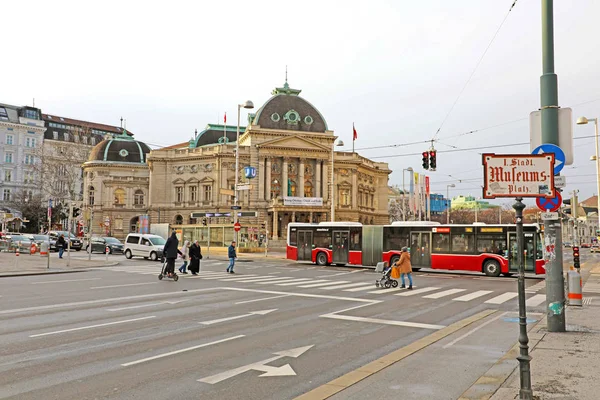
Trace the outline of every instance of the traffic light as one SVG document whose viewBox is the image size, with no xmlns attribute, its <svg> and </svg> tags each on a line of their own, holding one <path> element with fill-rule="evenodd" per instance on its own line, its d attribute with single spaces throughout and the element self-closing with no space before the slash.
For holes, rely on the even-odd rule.
<svg viewBox="0 0 600 400">
<path fill-rule="evenodd" d="M 426 151 L 422 153 L 422 165 L 423 169 L 428 170 L 429 168 L 429 153 L 430 152 Z"/>
<path fill-rule="evenodd" d="M 80 214 L 81 212 L 80 208 L 75 207 L 74 209 L 73 207 L 73 212 L 72 216 L 73 218 L 77 218 Z"/>
<path fill-rule="evenodd" d="M 431 150 L 429 153 L 430 170 L 433 171 L 435 171 L 436 170 L 437 162 L 436 158 L 437 154 L 436 150 Z"/>
<path fill-rule="evenodd" d="M 580 268 L 580 256 L 579 247 L 577 246 L 573 246 L 572 251 L 573 249 L 573 263 L 575 268 L 578 269 Z"/>
<path fill-rule="evenodd" d="M 207 220 L 206 218 L 202 218 L 202 225 L 206 226 L 207 224 Z"/>
</svg>

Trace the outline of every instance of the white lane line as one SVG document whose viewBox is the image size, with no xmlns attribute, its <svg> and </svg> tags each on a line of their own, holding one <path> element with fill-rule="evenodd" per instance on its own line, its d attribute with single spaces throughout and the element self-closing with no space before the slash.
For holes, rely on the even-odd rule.
<svg viewBox="0 0 600 400">
<path fill-rule="evenodd" d="M 94 325 L 75 328 L 44 333 L 40 334 L 31 335 L 28 337 L 32 338 L 45 336 L 57 334 L 82 330 L 94 328 L 99 327 L 109 326 L 119 324 L 144 320 L 155 318 L 155 316 L 148 316 L 134 319 L 124 320 L 107 323 Z"/>
<path fill-rule="evenodd" d="M 427 287 L 423 288 L 414 290 L 408 290 L 404 292 L 395 294 L 397 296 L 411 296 L 438 290 L 441 288 L 434 287 Z"/>
<path fill-rule="evenodd" d="M 381 288 L 378 290 L 368 292 L 368 293 L 373 294 L 387 294 L 391 292 L 404 291 L 408 290 L 407 289 L 399 287 L 395 287 L 397 288 Z"/>
<path fill-rule="evenodd" d="M 452 299 L 454 301 L 461 301 L 466 302 L 488 294 L 493 292 L 494 291 L 486 290 L 481 290 L 468 294 Z"/>
<path fill-rule="evenodd" d="M 501 304 L 515 297 L 517 297 L 518 293 L 514 292 L 507 292 L 500 295 L 486 301 L 483 303 L 492 304 Z"/>
<path fill-rule="evenodd" d="M 90 287 L 90 289 L 101 289 L 112 288 L 125 287 L 134 286 L 147 285 L 156 284 L 159 282 L 147 282 L 143 283 L 126 284 L 116 285 L 104 286 L 94 287 Z"/>
<path fill-rule="evenodd" d="M 171 305 L 183 302 L 185 300 L 181 300 L 177 301 L 167 301 L 156 303 L 152 303 L 139 305 L 123 307 L 118 308 L 108 309 L 106 310 L 112 312 L 126 310 L 133 309 L 142 308 L 159 305 L 169 304 Z"/>
<path fill-rule="evenodd" d="M 334 283 L 330 281 L 322 279 L 318 280 L 314 280 L 314 279 L 312 280 L 299 282 L 296 284 L 300 285 L 313 284 L 319 283 L 328 282 Z M 280 286 L 294 286 L 294 285 L 290 283 L 291 284 L 283 284 Z M 304 286 L 299 286 L 302 287 Z"/>
<path fill-rule="evenodd" d="M 437 330 L 444 328 L 446 326 L 440 325 L 418 323 L 402 321 L 397 321 L 380 319 L 360 317 L 340 315 L 334 314 L 328 314 L 322 315 L 320 317 L 336 319 L 352 321 L 364 322 L 381 324 L 399 326 L 417 328 Z"/>
<path fill-rule="evenodd" d="M 203 344 L 166 353 L 142 359 L 127 363 L 121 364 L 121 366 L 126 367 L 158 359 L 185 352 L 221 343 L 240 338 L 245 337 L 245 335 L 238 335 L 235 336 L 219 340 Z"/>
<path fill-rule="evenodd" d="M 222 278 L 222 281 L 235 281 L 244 278 L 236 277 L 232 277 L 230 273 L 229 276 L 230 277 Z M 259 276 L 255 274 L 245 274 L 242 276 L 249 278 L 258 278 Z"/>
<path fill-rule="evenodd" d="M 358 286 L 364 286 L 365 283 L 363 282 L 357 282 L 359 283 L 354 282 L 356 283 L 351 283 L 338 285 L 325 287 L 319 288 L 322 290 L 331 290 L 348 288 Z"/>
<path fill-rule="evenodd" d="M 526 300 L 526 306 L 533 307 L 537 306 L 541 304 L 546 301 L 546 295 L 536 295 Z"/>
<path fill-rule="evenodd" d="M 274 299 L 292 296 L 290 295 L 277 295 L 279 296 L 275 296 L 263 298 L 249 300 L 236 302 L 235 304 L 244 304 L 262 301 Z"/>
<path fill-rule="evenodd" d="M 280 274 L 283 272 L 281 271 L 277 271 L 275 272 L 270 272 L 268 273 L 273 275 L 276 274 Z"/>
<path fill-rule="evenodd" d="M 491 323 L 501 318 L 508 313 L 506 311 L 498 316 L 492 319 L 485 322 L 469 331 L 456 339 L 443 346 L 443 349 L 447 349 L 461 340 L 467 337 L 486 326 Z"/>
<path fill-rule="evenodd" d="M 358 288 L 345 289 L 342 291 L 352 292 L 356 292 L 360 291 L 369 290 L 373 289 L 374 285 L 375 284 L 368 284 L 368 285 L 357 287 Z"/>
<path fill-rule="evenodd" d="M 31 284 L 45 284 L 58 283 L 75 282 L 84 281 L 99 280 L 102 278 L 88 278 L 84 279 L 80 279 L 66 280 L 46 281 L 31 282 Z"/>
<path fill-rule="evenodd" d="M 261 278 L 273 278 L 272 276 L 268 275 L 259 276 L 251 275 L 242 275 L 244 276 L 239 276 L 230 278 L 223 281 L 231 282 L 229 281 L 236 281 L 253 280 Z"/>
<path fill-rule="evenodd" d="M 331 275 L 327 275 L 317 276 L 317 278 L 328 277 L 330 277 L 344 275 L 350 274 L 364 272 L 361 270 L 355 270 L 357 271 L 344 272 L 338 273 Z"/>
<path fill-rule="evenodd" d="M 275 267 L 275 268 L 284 270 L 289 271 L 298 271 L 302 269 L 297 268 L 280 267 Z"/>
<path fill-rule="evenodd" d="M 257 282 L 259 281 L 272 279 L 277 277 L 269 276 L 261 276 L 257 277 L 252 277 L 240 278 L 234 281 L 237 282 Z M 231 282 L 234 280 L 228 280 Z"/>
<path fill-rule="evenodd" d="M 290 282 L 295 280 L 295 278 L 289 277 L 278 277 L 280 278 L 275 278 L 271 280 L 265 281 L 256 282 L 256 284 L 266 284 L 285 283 Z"/>
<path fill-rule="evenodd" d="M 312 278 L 298 278 L 300 279 L 296 279 L 292 282 L 288 283 L 278 283 L 277 286 L 291 286 L 310 283 L 314 283 L 317 281 L 310 279 Z"/>
<path fill-rule="evenodd" d="M 451 289 L 444 291 L 424 296 L 423 297 L 423 298 L 436 299 L 447 296 L 466 291 L 466 289 Z"/>
<path fill-rule="evenodd" d="M 267 278 L 257 278 L 257 279 L 242 281 L 245 283 L 254 283 L 271 282 L 275 281 L 291 279 L 291 277 L 271 277 Z"/>
<path fill-rule="evenodd" d="M 344 283 L 348 283 L 350 281 L 328 281 L 330 282 L 312 284 L 306 285 L 302 285 L 298 287 L 302 288 L 310 288 L 321 287 L 331 285 Z"/>
</svg>

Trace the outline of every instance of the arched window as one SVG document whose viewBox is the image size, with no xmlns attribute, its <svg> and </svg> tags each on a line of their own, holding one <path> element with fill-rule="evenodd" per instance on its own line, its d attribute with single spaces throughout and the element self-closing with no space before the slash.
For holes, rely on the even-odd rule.
<svg viewBox="0 0 600 400">
<path fill-rule="evenodd" d="M 178 225 L 182 225 L 183 223 L 183 217 L 180 215 L 176 215 L 175 220 L 175 224 Z"/>
<path fill-rule="evenodd" d="M 95 201 L 95 189 L 93 186 L 89 186 L 88 191 L 88 204 L 91 206 L 93 206 Z"/>
<path fill-rule="evenodd" d="M 279 180 L 278 179 L 274 179 L 271 183 L 271 198 L 276 198 L 280 196 L 281 190 L 281 185 Z"/>
<path fill-rule="evenodd" d="M 290 179 L 288 179 L 288 191 L 287 195 L 293 197 L 297 196 L 296 195 L 296 191 L 297 187 L 296 182 Z"/>
<path fill-rule="evenodd" d="M 306 181 L 304 187 L 304 196 L 307 197 L 313 197 L 313 186 L 311 182 L 310 181 Z"/>
<path fill-rule="evenodd" d="M 124 205 L 125 203 L 125 198 L 126 194 L 124 189 L 119 188 L 114 191 L 114 204 L 117 205 Z"/>
<path fill-rule="evenodd" d="M 134 196 L 134 205 L 143 205 L 144 203 L 144 192 L 140 189 L 139 189 L 135 191 Z"/>
</svg>

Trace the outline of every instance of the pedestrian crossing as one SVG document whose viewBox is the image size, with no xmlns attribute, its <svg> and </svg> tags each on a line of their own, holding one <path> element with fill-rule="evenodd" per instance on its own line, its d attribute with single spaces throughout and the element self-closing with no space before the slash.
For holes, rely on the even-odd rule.
<svg viewBox="0 0 600 400">
<path fill-rule="evenodd" d="M 505 292 L 499 293 L 492 290 L 470 290 L 465 288 L 423 287 L 414 286 L 414 290 L 408 290 L 400 287 L 392 288 L 376 288 L 374 282 L 339 280 L 334 278 L 324 279 L 275 275 L 271 274 L 263 275 L 254 274 L 234 275 L 230 274 L 225 271 L 217 271 L 205 270 L 196 275 L 179 275 L 180 279 L 197 279 L 230 283 L 242 283 L 287 288 L 299 288 L 330 292 L 335 291 L 353 293 L 359 295 L 374 295 L 378 296 L 393 295 L 401 298 L 408 297 L 419 297 L 430 300 L 441 300 L 465 303 L 475 301 L 481 301 L 485 304 L 496 305 L 501 305 L 513 300 L 518 296 L 517 292 Z M 161 268 L 155 264 L 142 266 L 124 266 L 106 267 L 102 270 L 107 270 L 146 275 L 158 275 Z M 537 307 L 545 302 L 545 295 L 535 294 L 546 282 L 540 282 L 527 291 L 527 295 L 534 295 L 526 299 L 526 306 L 531 307 Z"/>
</svg>

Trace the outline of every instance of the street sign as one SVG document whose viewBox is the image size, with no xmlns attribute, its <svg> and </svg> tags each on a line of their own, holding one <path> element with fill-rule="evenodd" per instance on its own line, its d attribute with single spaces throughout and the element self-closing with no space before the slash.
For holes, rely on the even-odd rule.
<svg viewBox="0 0 600 400">
<path fill-rule="evenodd" d="M 551 144 L 542 144 L 534 149 L 532 152 L 533 155 L 542 154 L 555 153 L 554 174 L 555 175 L 559 174 L 564 167 L 565 163 L 565 155 L 562 149 L 558 146 Z"/>
<path fill-rule="evenodd" d="M 559 214 L 556 212 L 542 212 L 541 215 L 542 220 L 558 220 L 559 218 Z"/>
<path fill-rule="evenodd" d="M 249 179 L 252 179 L 256 177 L 256 169 L 255 167 L 247 166 L 244 169 L 244 176 Z"/>
<path fill-rule="evenodd" d="M 241 224 L 238 222 L 237 221 L 234 225 L 234 229 L 237 233 L 238 232 L 241 230 Z"/>
<path fill-rule="evenodd" d="M 573 164 L 573 125 L 572 108 L 558 108 L 558 146 L 563 150 L 566 157 L 565 164 L 569 165 Z M 530 149 L 533 151 L 537 147 L 542 144 L 541 111 L 535 111 L 530 114 Z"/>
<path fill-rule="evenodd" d="M 243 207 L 236 205 L 230 207 L 232 208 L 230 209 L 235 210 L 239 210 Z"/>
<path fill-rule="evenodd" d="M 234 190 L 227 189 L 223 188 L 220 189 L 220 194 L 225 195 L 233 196 L 235 195 Z"/>
<path fill-rule="evenodd" d="M 539 209 L 543 211 L 547 211 L 552 212 L 557 211 L 560 207 L 562 203 L 562 197 L 561 195 L 557 190 L 555 198 L 537 198 L 536 203 Z"/>
<path fill-rule="evenodd" d="M 250 190 L 252 189 L 252 185 L 248 184 L 243 184 L 245 185 L 238 185 L 238 191 Z"/>
<path fill-rule="evenodd" d="M 195 219 L 199 218 L 208 217 L 230 217 L 236 213 L 229 212 L 224 213 L 222 212 L 192 212 L 190 216 Z M 241 211 L 236 214 L 240 217 L 257 217 L 258 213 L 255 211 Z"/>
<path fill-rule="evenodd" d="M 555 188 L 562 188 L 566 187 L 566 176 L 555 176 L 554 178 L 554 182 Z"/>
<path fill-rule="evenodd" d="M 483 197 L 487 199 L 502 197 L 542 197 L 551 198 L 555 196 L 554 179 L 553 169 L 555 157 L 553 153 L 548 154 L 532 155 L 519 154 L 511 155 L 504 154 L 499 155 L 487 153 L 482 155 L 482 163 L 484 167 L 484 178 Z"/>
</svg>

